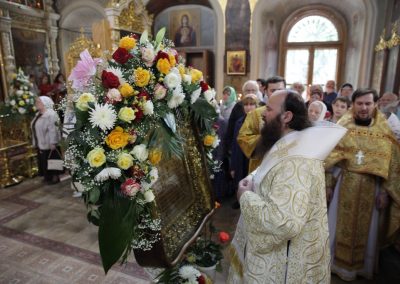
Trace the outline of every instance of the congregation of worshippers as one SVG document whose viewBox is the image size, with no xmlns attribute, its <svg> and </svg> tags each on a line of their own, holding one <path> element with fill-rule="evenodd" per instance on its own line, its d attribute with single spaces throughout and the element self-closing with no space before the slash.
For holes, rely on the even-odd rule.
<svg viewBox="0 0 400 284">
<path fill-rule="evenodd" d="M 399 216 L 391 216 L 387 211 L 396 206 L 398 195 L 390 193 L 399 191 L 398 175 L 400 158 L 398 152 L 400 135 L 400 103 L 398 94 L 391 92 L 378 93 L 374 89 L 361 88 L 355 89 L 350 81 L 338 86 L 334 80 L 328 80 L 325 85 L 305 85 L 299 82 L 287 85 L 284 77 L 274 76 L 246 81 L 240 90 L 227 85 L 223 90 L 222 99 L 219 107 L 218 136 L 222 142 L 215 151 L 215 158 L 222 163 L 221 171 L 217 173 L 213 181 L 214 192 L 218 201 L 230 200 L 232 209 L 240 210 L 240 201 L 236 197 L 240 181 L 257 169 L 262 159 L 255 157 L 254 152 L 255 146 L 260 138 L 260 134 L 271 97 L 280 90 L 297 93 L 303 100 L 308 113 L 308 119 L 314 126 L 329 123 L 341 125 L 347 129 L 348 133 L 335 148 L 337 156 L 325 162 L 326 198 L 330 238 L 331 270 L 343 280 L 352 281 L 361 276 L 372 280 L 378 260 L 377 250 L 389 247 L 396 253 L 400 253 L 400 241 L 399 234 L 393 233 L 399 222 Z M 319 143 L 326 137 L 315 137 L 314 143 Z M 266 203 L 275 202 L 261 196 Z M 386 265 L 386 269 L 394 271 L 393 267 Z M 267 221 L 270 216 L 266 213 L 264 217 Z M 384 239 L 388 234 L 392 239 Z"/>
</svg>

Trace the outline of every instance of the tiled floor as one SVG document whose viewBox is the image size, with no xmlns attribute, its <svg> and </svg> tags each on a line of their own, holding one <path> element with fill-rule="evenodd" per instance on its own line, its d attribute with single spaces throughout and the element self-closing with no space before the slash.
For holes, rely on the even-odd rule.
<svg viewBox="0 0 400 284">
<path fill-rule="evenodd" d="M 117 265 L 105 276 L 98 251 L 97 228 L 86 221 L 86 210 L 82 200 L 78 198 L 73 198 L 68 180 L 56 185 L 51 186 L 43 185 L 38 177 L 9 188 L 0 189 L 0 283 L 137 283 L 135 284 L 150 283 L 149 275 L 142 267 L 138 266 L 132 258 L 126 266 Z M 233 235 L 240 211 L 231 209 L 233 198 L 222 202 L 222 206 L 213 217 L 213 223 L 220 230 L 224 230 Z M 225 258 L 223 262 L 223 273 L 217 273 L 216 283 L 225 283 L 229 269 L 229 265 Z M 360 280 L 352 283 L 376 283 L 372 281 Z M 332 283 L 345 283 L 333 276 Z"/>
</svg>

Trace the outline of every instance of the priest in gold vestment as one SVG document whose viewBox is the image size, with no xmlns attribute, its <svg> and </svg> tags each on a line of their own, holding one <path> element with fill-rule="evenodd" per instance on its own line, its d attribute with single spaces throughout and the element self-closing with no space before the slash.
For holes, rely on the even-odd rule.
<svg viewBox="0 0 400 284">
<path fill-rule="evenodd" d="M 262 119 L 262 115 L 265 111 L 266 107 L 262 106 L 254 110 L 247 114 L 244 122 L 239 132 L 238 136 L 237 141 L 241 149 L 246 156 L 249 160 L 249 172 L 251 172 L 257 168 L 261 164 L 261 159 L 254 157 L 254 151 L 258 142 L 260 138 L 260 133 L 264 123 Z M 277 76 L 273 76 L 266 80 L 266 85 L 267 99 L 277 90 L 283 90 L 286 85 L 285 79 L 281 77 Z"/>
<path fill-rule="evenodd" d="M 391 131 L 384 115 L 377 110 L 376 103 L 378 96 L 375 90 L 361 89 L 355 91 L 352 98 L 353 108 L 339 120 L 338 124 L 348 129 L 346 136 L 339 143 L 326 160 L 326 168 L 329 169 L 336 165 L 336 169 L 327 174 L 327 193 L 328 199 L 333 195 L 328 214 L 332 259 L 332 271 L 344 280 L 352 281 L 359 275 L 369 278 L 373 277 L 377 248 L 377 240 L 390 241 L 398 231 L 400 223 L 400 158 L 399 145 Z M 380 213 L 386 208 L 388 214 L 385 223 L 378 226 Z M 378 238 L 378 227 L 385 229 Z"/>
<path fill-rule="evenodd" d="M 259 284 L 264 283 L 330 283 L 330 257 L 323 161 L 347 131 L 344 127 L 332 124 L 311 128 L 307 116 L 307 110 L 301 96 L 294 92 L 284 90 L 275 92 L 270 98 L 263 116 L 265 124 L 261 132 L 261 141 L 256 150 L 264 157 L 256 172 L 247 177 L 239 183 L 238 198 L 241 206 L 241 214 L 230 250 L 231 254 L 231 266 L 227 283 Z M 325 142 L 314 145 L 316 139 L 321 136 L 328 138 Z"/>
</svg>

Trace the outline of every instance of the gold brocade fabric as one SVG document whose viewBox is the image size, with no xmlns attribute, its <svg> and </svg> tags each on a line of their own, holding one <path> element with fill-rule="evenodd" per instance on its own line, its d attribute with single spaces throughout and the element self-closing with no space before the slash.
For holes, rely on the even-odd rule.
<svg viewBox="0 0 400 284">
<path fill-rule="evenodd" d="M 351 270 L 357 270 L 363 268 L 370 224 L 373 209 L 375 205 L 375 186 L 376 177 L 372 175 L 361 174 L 345 171 L 343 175 L 339 196 L 338 215 L 336 230 L 335 259 L 335 263 L 341 267 Z"/>
<path fill-rule="evenodd" d="M 238 134 L 237 141 L 241 149 L 246 156 L 249 160 L 249 173 L 255 170 L 260 164 L 262 160 L 252 157 L 254 151 L 257 145 L 260 135 L 261 128 L 263 127 L 262 113 L 265 111 L 266 107 L 262 106 L 248 113 L 244 122 Z"/>
<path fill-rule="evenodd" d="M 381 191 L 386 190 L 391 198 L 391 204 L 389 208 L 389 215 L 386 226 L 386 232 L 381 236 L 381 240 L 386 239 L 393 235 L 400 228 L 400 149 L 399 144 L 393 135 L 382 112 L 376 111 L 371 126 L 361 126 L 355 125 L 351 110 L 337 122 L 349 130 L 325 161 L 325 168 L 329 169 L 335 165 L 342 168 L 343 179 L 340 188 L 336 233 L 335 263 L 341 267 L 350 270 L 356 270 L 363 267 L 368 235 L 373 209 L 375 205 L 375 192 L 377 177 L 382 177 Z"/>
<path fill-rule="evenodd" d="M 298 157 L 282 160 L 267 173 L 256 192 L 245 192 L 240 200 L 244 228 L 247 238 L 244 254 L 244 262 L 242 266 L 233 252 L 232 264 L 227 283 L 263 284 L 276 283 L 330 283 L 330 259 L 324 173 L 322 161 Z M 242 271 L 243 278 L 239 276 Z"/>
</svg>

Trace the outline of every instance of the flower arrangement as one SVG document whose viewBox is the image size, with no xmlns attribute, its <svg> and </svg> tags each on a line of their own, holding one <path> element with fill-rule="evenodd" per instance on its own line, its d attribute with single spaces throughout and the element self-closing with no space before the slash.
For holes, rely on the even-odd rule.
<svg viewBox="0 0 400 284">
<path fill-rule="evenodd" d="M 213 282 L 206 276 L 208 275 L 203 274 L 198 270 L 192 266 L 187 264 L 181 264 L 183 265 L 178 265 L 172 268 L 164 270 L 163 272 L 158 275 L 157 279 L 157 283 L 162 284 L 172 284 L 170 283 L 179 284 L 210 284 Z"/>
<path fill-rule="evenodd" d="M 222 231 L 218 233 L 220 244 L 212 240 L 212 234 L 216 232 L 215 227 L 210 222 L 209 227 L 209 236 L 205 235 L 205 237 L 200 237 L 196 240 L 194 244 L 189 247 L 188 253 L 186 258 L 189 263 L 194 264 L 200 267 L 211 267 L 219 264 L 220 260 L 223 259 L 222 249 L 222 245 L 228 242 L 230 238 L 229 234 Z M 218 269 L 222 269 L 219 266 Z"/>
<path fill-rule="evenodd" d="M 74 110 L 77 118 L 75 129 L 68 137 L 68 148 L 65 155 L 66 166 L 71 169 L 73 180 L 83 194 L 88 211 L 88 220 L 99 226 L 99 246 L 105 272 L 120 259 L 124 262 L 133 249 L 150 250 L 159 239 L 160 221 L 153 213 L 155 196 L 152 188 L 158 177 L 157 166 L 161 160 L 172 155 L 182 156 L 184 139 L 180 133 L 181 121 L 191 121 L 198 129 L 206 151 L 210 168 L 216 167 L 210 152 L 218 145 L 213 125 L 217 117 L 215 93 L 203 79 L 201 71 L 185 67 L 173 46 L 172 42 L 164 38 L 165 28 L 157 33 L 155 40 L 150 40 L 144 31 L 140 39 L 133 37 L 124 37 L 120 40 L 118 49 L 112 54 L 112 59 L 108 61 L 92 58 L 86 49 L 80 54 L 81 59 L 73 70 L 69 78 L 76 93 L 74 97 Z"/>
<path fill-rule="evenodd" d="M 6 99 L 6 106 L 8 110 L 9 114 L 28 115 L 33 116 L 36 110 L 35 103 L 35 99 L 36 95 L 30 91 L 31 85 L 28 77 L 24 73 L 20 67 L 18 73 L 14 74 L 14 78 L 11 84 L 10 92 L 10 96 Z"/>
</svg>

